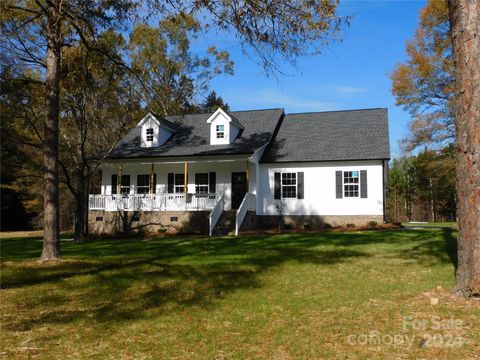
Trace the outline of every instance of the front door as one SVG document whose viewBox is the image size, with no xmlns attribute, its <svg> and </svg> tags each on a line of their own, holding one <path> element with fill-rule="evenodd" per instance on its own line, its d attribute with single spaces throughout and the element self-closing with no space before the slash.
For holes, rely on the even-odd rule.
<svg viewBox="0 0 480 360">
<path fill-rule="evenodd" d="M 231 204 L 232 209 L 238 209 L 247 191 L 247 179 L 246 172 L 233 172 L 232 175 L 232 206 Z"/>
</svg>

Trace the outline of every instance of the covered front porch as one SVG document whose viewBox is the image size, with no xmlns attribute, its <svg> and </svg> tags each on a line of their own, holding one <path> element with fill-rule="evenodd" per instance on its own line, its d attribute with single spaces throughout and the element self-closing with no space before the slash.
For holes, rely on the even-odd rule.
<svg viewBox="0 0 480 360">
<path fill-rule="evenodd" d="M 168 211 L 186 210 L 190 211 L 203 210 L 211 210 L 222 194 L 224 195 L 225 210 L 238 209 L 246 193 L 251 192 L 256 192 L 256 167 L 248 156 L 224 157 L 217 157 L 213 159 L 165 160 L 154 159 L 141 161 L 137 160 L 110 161 L 102 164 L 102 179 L 100 194 L 94 194 L 90 195 L 89 209 L 94 210 L 114 211 L 119 210 Z"/>
<path fill-rule="evenodd" d="M 258 165 L 251 156 L 219 157 L 213 158 L 198 158 L 185 160 L 169 159 L 159 159 L 110 161 L 102 165 L 102 182 L 99 194 L 90 194 L 89 199 L 89 209 L 96 212 L 100 211 L 109 212 L 197 212 L 206 211 L 210 213 L 209 219 L 210 235 L 225 211 L 234 210 L 236 217 L 235 225 L 237 234 L 247 210 L 256 210 L 256 177 Z"/>
</svg>

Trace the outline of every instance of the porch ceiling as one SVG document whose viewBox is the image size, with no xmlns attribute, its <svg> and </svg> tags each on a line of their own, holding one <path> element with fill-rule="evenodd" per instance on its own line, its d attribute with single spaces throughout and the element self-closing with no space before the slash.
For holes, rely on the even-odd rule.
<svg viewBox="0 0 480 360">
<path fill-rule="evenodd" d="M 117 166 L 121 164 L 141 164 L 148 165 L 155 164 L 153 165 L 162 164 L 179 164 L 212 163 L 221 163 L 240 162 L 244 162 L 250 159 L 251 154 L 240 155 L 232 156 L 220 156 L 208 158 L 203 157 L 197 158 L 199 157 L 172 158 L 168 159 L 162 158 L 151 158 L 129 159 L 111 159 L 105 160 L 102 166 Z"/>
</svg>

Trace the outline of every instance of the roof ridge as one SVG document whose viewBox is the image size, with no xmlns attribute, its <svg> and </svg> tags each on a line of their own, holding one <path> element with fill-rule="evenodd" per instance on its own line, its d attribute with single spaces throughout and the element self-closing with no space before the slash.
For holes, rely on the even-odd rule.
<svg viewBox="0 0 480 360">
<path fill-rule="evenodd" d="M 286 116 L 291 115 L 312 114 L 329 113 L 349 112 L 357 111 L 374 110 L 388 110 L 388 108 L 386 107 L 377 107 L 375 108 L 367 108 L 353 109 L 339 110 L 321 111 L 303 112 L 291 113 L 287 113 L 285 114 Z"/>
<path fill-rule="evenodd" d="M 284 110 L 284 108 L 264 108 L 262 109 L 254 109 L 246 110 L 242 110 L 228 111 L 231 112 L 252 112 L 257 111 L 274 110 Z"/>
<path fill-rule="evenodd" d="M 272 110 L 280 110 L 284 111 L 284 108 L 266 108 L 262 109 L 258 109 L 242 110 L 238 110 L 233 111 L 231 110 L 225 112 L 229 113 L 250 112 Z M 207 115 L 211 115 L 215 113 L 216 112 L 209 112 L 207 113 L 195 113 L 181 114 L 177 114 L 167 115 L 164 117 L 169 117 L 188 116 L 192 116 Z"/>
</svg>

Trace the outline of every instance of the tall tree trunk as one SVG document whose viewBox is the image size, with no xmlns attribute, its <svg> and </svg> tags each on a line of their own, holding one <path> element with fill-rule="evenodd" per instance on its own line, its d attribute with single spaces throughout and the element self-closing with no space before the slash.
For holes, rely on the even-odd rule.
<svg viewBox="0 0 480 360">
<path fill-rule="evenodd" d="M 457 294 L 465 297 L 480 296 L 480 44 L 479 40 L 480 32 L 480 0 L 449 0 L 449 6 L 453 49 L 456 74 L 456 145 L 457 153 L 456 160 L 457 182 L 456 189 L 458 221 L 458 264 L 455 289 Z"/>
<path fill-rule="evenodd" d="M 79 242 L 84 241 L 86 223 L 85 210 L 86 203 L 85 199 L 87 195 L 85 191 L 88 180 L 85 174 L 85 167 L 83 167 L 77 171 L 76 176 L 76 187 L 77 189 L 75 199 L 75 213 L 74 236 L 74 241 Z"/>
<path fill-rule="evenodd" d="M 86 176 L 85 185 L 84 214 L 85 223 L 84 224 L 84 235 L 85 237 L 89 235 L 89 223 L 88 219 L 89 211 L 89 198 L 90 182 L 90 178 L 89 173 L 90 175 L 90 168 L 87 173 L 88 175 Z"/>
<path fill-rule="evenodd" d="M 47 37 L 48 47 L 47 51 L 46 88 L 46 117 L 44 125 L 44 153 L 43 157 L 44 173 L 44 226 L 43 249 L 40 259 L 49 260 L 60 258 L 59 220 L 59 191 L 58 156 L 59 110 L 60 90 L 59 86 L 61 59 L 61 48 L 60 44 L 61 24 L 58 14 L 58 9 L 51 9 L 49 16 L 47 27 Z"/>
</svg>

